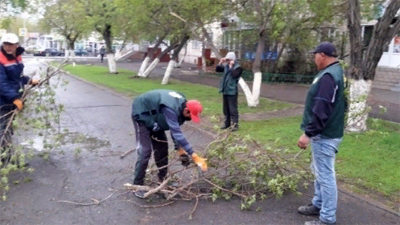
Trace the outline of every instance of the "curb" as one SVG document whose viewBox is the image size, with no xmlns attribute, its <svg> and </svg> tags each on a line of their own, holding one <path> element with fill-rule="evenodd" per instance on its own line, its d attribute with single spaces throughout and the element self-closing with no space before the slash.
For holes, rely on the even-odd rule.
<svg viewBox="0 0 400 225">
<path fill-rule="evenodd" d="M 344 187 L 342 185 L 338 184 L 338 189 L 341 193 L 361 201 L 378 208 L 386 212 L 394 215 L 400 217 L 400 212 L 397 211 L 392 209 L 389 207 L 379 202 L 369 198 L 356 193 L 350 191 Z"/>
</svg>

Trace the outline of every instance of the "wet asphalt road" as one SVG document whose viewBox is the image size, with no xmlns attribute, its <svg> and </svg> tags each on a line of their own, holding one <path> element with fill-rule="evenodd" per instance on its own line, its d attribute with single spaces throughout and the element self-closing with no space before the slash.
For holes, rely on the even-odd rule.
<svg viewBox="0 0 400 225">
<path fill-rule="evenodd" d="M 180 201 L 164 208 L 146 209 L 135 205 L 132 201 L 142 204 L 158 204 L 162 200 L 156 199 L 151 203 L 136 199 L 132 193 L 127 193 L 123 188 L 123 183 L 131 182 L 136 154 L 130 154 L 122 160 L 118 156 L 134 147 L 134 131 L 130 116 L 131 100 L 120 96 L 106 89 L 91 85 L 69 76 L 63 76 L 69 83 L 66 90 L 57 90 L 58 101 L 65 105 L 66 111 L 62 114 L 61 125 L 63 129 L 68 129 L 69 133 L 66 138 L 66 143 L 62 148 L 64 154 L 57 152 L 52 153 L 48 162 L 37 156 L 29 162 L 36 172 L 30 174 L 12 174 L 11 181 L 29 176 L 33 181 L 12 186 L 7 202 L 0 202 L 0 224 L 147 224 L 302 224 L 308 220 L 313 219 L 299 215 L 296 210 L 298 206 L 309 202 L 309 196 L 297 197 L 288 195 L 279 200 L 275 199 L 269 199 L 256 205 L 262 208 L 262 212 L 250 211 L 239 211 L 240 204 L 238 200 L 226 201 L 220 200 L 214 203 L 205 200 L 200 202 L 192 220 L 188 219 L 195 202 Z M 394 215 L 350 196 L 340 193 L 338 213 L 338 224 L 400 224 L 400 217 Z M 188 126 L 184 126 L 185 134 L 190 134 L 189 141 L 198 149 L 210 142 L 211 137 L 205 133 Z M 92 199 L 100 200 L 105 198 L 116 190 L 113 196 L 96 206 L 78 206 L 73 204 L 58 202 L 62 200 L 77 202 L 92 203 Z M 37 60 L 33 59 L 26 62 L 26 66 L 32 70 L 42 65 Z M 82 148 L 82 152 L 78 158 L 74 156 L 73 151 L 77 146 Z M 80 140 L 78 144 L 73 143 L 78 136 Z"/>
</svg>

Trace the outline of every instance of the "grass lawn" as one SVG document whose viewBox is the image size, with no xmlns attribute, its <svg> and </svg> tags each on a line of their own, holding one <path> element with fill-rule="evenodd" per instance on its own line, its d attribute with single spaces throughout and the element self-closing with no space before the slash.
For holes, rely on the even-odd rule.
<svg viewBox="0 0 400 225">
<path fill-rule="evenodd" d="M 355 185 L 364 189 L 376 191 L 379 193 L 396 201 L 400 201 L 400 136 L 400 125 L 387 122 L 383 120 L 373 119 L 368 120 L 368 127 L 372 130 L 362 134 L 346 134 L 339 148 L 339 153 L 337 154 L 336 167 L 337 175 L 338 179 L 350 184 Z M 251 137 L 264 143 L 278 147 L 286 148 L 291 153 L 297 153 L 299 150 L 297 143 L 299 137 L 302 133 L 299 128 L 301 117 L 290 117 L 292 118 L 275 119 L 264 121 L 247 122 L 242 120 L 241 125 L 241 129 L 238 134 L 251 134 Z M 310 151 L 306 150 L 301 156 L 310 158 Z"/>
<path fill-rule="evenodd" d="M 170 84 L 166 85 L 161 85 L 161 80 L 146 79 L 140 78 L 131 78 L 135 73 L 132 71 L 119 69 L 119 74 L 108 74 L 108 67 L 77 65 L 74 67 L 69 65 L 63 69 L 75 75 L 88 81 L 108 87 L 116 91 L 121 92 L 130 96 L 134 96 L 155 89 L 170 89 L 182 92 L 189 99 L 198 99 L 203 105 L 204 109 L 203 113 L 206 115 L 222 114 L 222 97 L 218 92 L 217 88 L 201 85 L 183 82 L 175 80 L 170 80 Z M 253 113 L 284 109 L 293 106 L 292 104 L 268 99 L 264 98 L 260 98 L 260 107 L 252 108 L 247 107 L 245 98 L 242 93 L 239 97 L 239 109 L 240 113 Z"/>
<path fill-rule="evenodd" d="M 396 201 L 400 201 L 400 126 L 381 120 L 369 119 L 369 125 L 370 131 L 363 134 L 346 134 L 340 147 L 337 157 L 337 176 L 341 180 L 365 189 L 380 193 Z M 159 80 L 130 78 L 135 72 L 124 70 L 119 70 L 119 74 L 115 75 L 108 74 L 108 69 L 104 67 L 76 65 L 76 67 L 68 66 L 64 69 L 75 75 L 91 82 L 105 86 L 132 97 L 153 89 L 170 89 L 182 92 L 190 99 L 197 99 L 203 103 L 205 115 L 222 114 L 222 99 L 216 88 L 173 80 L 169 85 L 161 85 Z M 290 118 L 275 119 L 260 121 L 242 121 L 238 134 L 250 134 L 252 138 L 273 147 L 283 148 L 294 154 L 298 152 L 297 141 L 302 132 L 299 129 L 301 117 L 288 117 Z M 239 113 L 252 113 L 283 109 L 292 106 L 292 104 L 260 98 L 260 107 L 254 108 L 247 108 L 244 97 L 240 95 Z M 307 159 L 311 156 L 307 149 L 300 157 Z"/>
</svg>

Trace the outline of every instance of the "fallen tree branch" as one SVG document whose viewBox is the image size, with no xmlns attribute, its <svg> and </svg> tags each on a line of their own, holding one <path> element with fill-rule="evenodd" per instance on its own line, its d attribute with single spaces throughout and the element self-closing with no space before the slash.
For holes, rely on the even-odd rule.
<svg viewBox="0 0 400 225">
<path fill-rule="evenodd" d="M 154 205 L 142 205 L 132 200 L 123 200 L 121 201 L 131 202 L 138 206 L 142 208 L 157 208 L 164 207 L 170 205 L 174 203 L 174 201 L 170 201 L 164 204 Z"/>
<path fill-rule="evenodd" d="M 124 184 L 124 186 L 125 188 L 134 191 L 132 192 L 141 191 L 149 191 L 153 189 L 155 188 L 153 188 L 148 186 L 140 185 L 133 185 L 129 183 L 128 183 Z M 159 190 L 158 192 L 162 194 L 167 195 L 171 194 L 171 191 L 165 190 Z"/>
<path fill-rule="evenodd" d="M 117 191 L 117 190 L 115 191 L 111 194 L 102 200 L 100 201 L 96 199 L 92 198 L 93 203 L 82 203 L 69 201 L 65 200 L 60 200 L 56 202 L 62 203 L 66 203 L 80 206 L 86 206 L 99 205 L 103 202 L 112 197 Z"/>
<path fill-rule="evenodd" d="M 162 189 L 167 185 L 171 178 L 172 177 L 169 177 L 163 181 L 157 188 L 149 190 L 144 196 L 144 198 L 148 198 L 151 195 L 158 192 Z"/>
<path fill-rule="evenodd" d="M 120 156 L 121 160 L 122 159 L 128 155 L 134 152 L 135 152 L 136 149 L 133 149 L 129 150 L 121 155 Z"/>
<path fill-rule="evenodd" d="M 246 196 L 235 192 L 229 190 L 221 187 L 217 185 L 206 179 L 204 179 L 206 182 L 223 191 L 231 193 L 241 198 L 246 198 Z"/>
</svg>

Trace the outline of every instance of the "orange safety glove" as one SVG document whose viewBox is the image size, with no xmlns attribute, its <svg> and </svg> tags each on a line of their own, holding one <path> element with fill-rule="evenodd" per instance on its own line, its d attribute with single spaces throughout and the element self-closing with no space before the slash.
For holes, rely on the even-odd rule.
<svg viewBox="0 0 400 225">
<path fill-rule="evenodd" d="M 31 85 L 34 86 L 38 85 L 40 81 L 39 79 L 31 79 L 30 82 Z"/>
<path fill-rule="evenodd" d="M 206 160 L 208 160 L 200 157 L 195 153 L 193 153 L 192 156 L 192 158 L 195 164 L 196 164 L 200 167 L 203 172 L 207 171 L 207 165 Z"/>
<path fill-rule="evenodd" d="M 180 148 L 181 149 L 177 150 L 177 152 L 180 162 L 181 160 L 182 165 L 186 167 L 190 165 L 190 161 L 189 157 L 184 149 Z"/>
<path fill-rule="evenodd" d="M 22 101 L 19 99 L 15 99 L 13 102 L 13 104 L 19 109 L 17 110 L 22 110 L 24 106 Z"/>
</svg>

